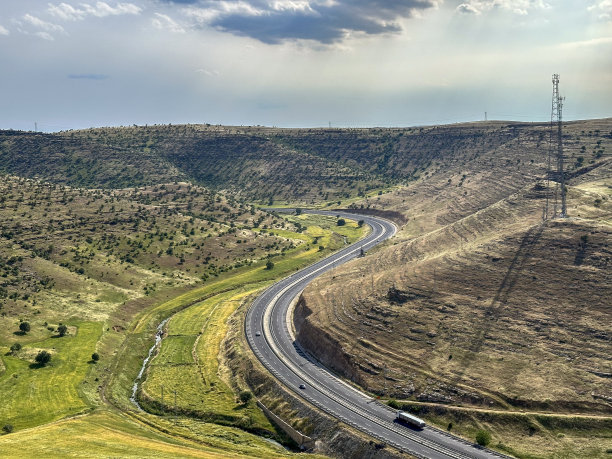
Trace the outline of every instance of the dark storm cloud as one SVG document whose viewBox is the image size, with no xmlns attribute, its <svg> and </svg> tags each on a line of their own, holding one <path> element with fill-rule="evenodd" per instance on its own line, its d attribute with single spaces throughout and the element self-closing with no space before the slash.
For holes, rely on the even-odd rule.
<svg viewBox="0 0 612 459">
<path fill-rule="evenodd" d="M 436 0 L 338 0 L 334 2 L 291 0 L 270 1 L 252 0 L 248 1 L 230 0 L 226 1 L 200 1 L 197 6 L 203 11 L 214 12 L 207 24 L 220 30 L 237 35 L 246 36 L 271 44 L 300 39 L 312 40 L 327 44 L 341 41 L 348 33 L 353 32 L 375 35 L 401 32 L 401 27 L 398 23 L 399 19 L 412 17 L 416 11 L 425 10 L 436 6 Z M 188 0 L 181 0 L 181 3 L 194 3 Z"/>
</svg>

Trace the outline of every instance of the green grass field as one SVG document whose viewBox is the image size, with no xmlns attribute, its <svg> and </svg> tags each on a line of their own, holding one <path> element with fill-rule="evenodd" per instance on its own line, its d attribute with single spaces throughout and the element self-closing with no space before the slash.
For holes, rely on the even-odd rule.
<svg viewBox="0 0 612 459">
<path fill-rule="evenodd" d="M 82 383 L 91 366 L 90 359 L 102 331 L 102 325 L 98 323 L 81 322 L 68 325 L 76 325 L 77 332 L 61 338 L 53 337 L 27 344 L 15 355 L 7 355 L 8 348 L 0 349 L 6 370 L 0 378 L 0 420 L 1 425 L 11 424 L 18 429 L 44 424 L 85 410 L 89 407 L 82 394 Z M 37 352 L 44 349 L 52 353 L 52 360 L 47 366 L 39 368 L 32 367 L 33 359 Z"/>
<path fill-rule="evenodd" d="M 161 403 L 163 385 L 165 397 L 163 407 L 169 411 L 178 412 L 197 412 L 199 416 L 252 429 L 266 430 L 273 434 L 274 430 L 261 411 L 251 402 L 245 405 L 239 402 L 237 395 L 232 388 L 229 376 L 224 377 L 218 358 L 222 341 L 227 333 L 227 320 L 247 297 L 258 291 L 261 287 L 257 286 L 241 288 L 217 295 L 182 311 L 174 315 L 168 324 L 168 336 L 164 339 L 159 353 L 150 364 L 146 381 L 142 387 L 144 394 Z"/>
<path fill-rule="evenodd" d="M 100 411 L 83 416 L 51 423 L 32 429 L 28 429 L 0 437 L 0 456 L 4 458 L 41 457 L 77 457 L 98 458 L 121 457 L 139 458 L 146 457 L 173 458 L 216 458 L 241 457 L 270 458 L 291 457 L 304 457 L 305 455 L 289 453 L 283 448 L 254 435 L 243 432 L 239 429 L 187 420 L 162 421 L 161 426 L 166 433 L 147 425 L 148 419 L 130 417 L 107 410 Z"/>
</svg>

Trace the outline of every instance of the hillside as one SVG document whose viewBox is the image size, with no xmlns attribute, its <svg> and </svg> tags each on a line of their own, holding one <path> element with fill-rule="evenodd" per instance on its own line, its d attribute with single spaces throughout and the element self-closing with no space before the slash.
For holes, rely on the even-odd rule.
<svg viewBox="0 0 612 459">
<path fill-rule="evenodd" d="M 248 200 L 264 203 L 289 202 L 311 205 L 365 195 L 368 191 L 395 184 L 422 183 L 424 188 L 413 190 L 416 195 L 436 193 L 448 185 L 461 186 L 468 197 L 466 213 L 474 209 L 469 205 L 470 183 L 489 184 L 498 200 L 545 172 L 549 134 L 549 124 L 489 122 L 482 123 L 395 129 L 282 129 L 258 127 L 231 127 L 199 125 L 104 128 L 46 134 L 0 130 L 0 172 L 89 188 L 117 188 L 158 184 L 182 180 L 219 190 L 231 191 Z M 610 119 L 567 123 L 564 131 L 568 169 L 571 174 L 580 174 L 604 160 L 606 148 L 610 151 L 612 140 Z"/>
<path fill-rule="evenodd" d="M 477 426 L 487 426 L 508 452 L 520 455 L 539 450 L 542 458 L 564 449 L 599 457 L 595 450 L 585 453 L 589 442 L 581 439 L 579 421 L 570 429 L 541 425 L 534 415 L 518 422 L 498 414 L 518 412 L 600 416 L 608 420 L 590 427 L 599 440 L 600 454 L 609 443 L 612 396 L 610 389 L 612 343 L 610 322 L 612 215 L 612 175 L 610 171 L 610 144 L 609 121 L 568 125 L 566 151 L 569 158 L 583 150 L 593 153 L 574 163 L 568 194 L 569 219 L 541 222 L 545 188 L 521 164 L 532 164 L 526 149 L 507 148 L 499 160 L 500 168 L 489 167 L 493 157 L 482 157 L 425 176 L 396 191 L 354 205 L 403 214 L 401 232 L 387 246 L 316 281 L 305 290 L 296 310 L 295 322 L 299 341 L 326 365 L 375 394 L 398 399 L 440 423 L 452 421 L 458 431 L 470 436 Z M 464 407 L 459 415 L 452 407 Z M 513 165 L 504 171 L 503 162 Z M 566 439 L 549 439 L 558 434 Z"/>
<path fill-rule="evenodd" d="M 91 304 L 87 315 L 96 315 L 96 311 L 105 316 L 121 303 L 171 287 L 191 284 L 258 260 L 270 253 L 283 251 L 294 246 L 294 242 L 272 236 L 260 230 L 280 224 L 285 224 L 266 214 L 197 186 L 182 184 L 109 191 L 77 189 L 6 176 L 0 187 L 0 216 L 2 223 L 0 238 L 0 265 L 3 271 L 0 292 L 0 307 L 6 320 L 29 315 L 42 308 L 60 315 L 57 319 L 70 317 L 72 304 Z M 13 328 L 6 323 L 3 328 L 8 332 Z"/>
<path fill-rule="evenodd" d="M 341 207 L 381 214 L 398 221 L 399 234 L 384 246 L 318 280 L 305 290 L 294 315 L 299 340 L 313 355 L 356 384 L 432 422 L 473 439 L 476 428 L 491 430 L 497 448 L 519 456 L 545 457 L 558 454 L 599 458 L 610 445 L 612 425 L 610 296 L 612 292 L 610 264 L 612 233 L 612 119 L 567 122 L 563 131 L 569 183 L 568 219 L 542 222 L 549 129 L 548 124 L 495 122 L 399 129 L 291 129 L 209 126 L 149 126 L 93 129 L 49 134 L 0 130 L 0 340 L 0 425 L 11 424 L 18 435 L 1 437 L 0 447 L 16 454 L 25 428 L 53 422 L 35 433 L 44 445 L 65 428 L 91 433 L 94 418 L 134 434 L 109 445 L 103 454 L 114 455 L 123 443 L 140 452 L 150 437 L 167 449 L 181 437 L 178 455 L 189 455 L 194 442 L 218 453 L 282 458 L 290 453 L 257 437 L 253 433 L 285 441 L 251 399 L 243 404 L 238 395 L 253 390 L 300 430 L 318 432 L 309 410 L 284 399 L 283 393 L 258 366 L 242 338 L 242 320 L 251 298 L 272 282 L 359 238 L 365 229 L 350 221 L 340 228 L 333 218 L 298 215 L 282 217 L 257 209 L 253 204 Z M 164 339 L 133 395 L 147 412 L 138 412 L 130 400 L 137 375 L 157 333 Z M 32 360 L 42 349 L 51 351 L 52 364 L 40 369 Z M 92 409 L 95 417 L 54 422 Z M 45 387 L 32 400 L 27 396 L 30 386 Z M 101 355 L 100 365 L 89 360 L 94 350 Z M 67 325 L 67 336 L 59 337 L 59 324 Z M 18 331 L 21 322 L 29 322 L 30 332 Z M 377 449 L 366 441 L 359 448 Z"/>
<path fill-rule="evenodd" d="M 96 188 L 118 188 L 151 185 L 176 181 L 187 181 L 214 189 L 230 191 L 252 201 L 259 201 L 267 205 L 279 200 L 312 204 L 324 200 L 337 200 L 356 195 L 358 189 L 368 190 L 384 186 L 386 182 L 381 177 L 320 157 L 291 150 L 269 140 L 266 131 L 257 128 L 241 131 L 229 128 L 204 126 L 152 126 L 150 127 L 106 128 L 45 134 L 10 131 L 0 131 L 0 172 L 81 187 Z"/>
</svg>

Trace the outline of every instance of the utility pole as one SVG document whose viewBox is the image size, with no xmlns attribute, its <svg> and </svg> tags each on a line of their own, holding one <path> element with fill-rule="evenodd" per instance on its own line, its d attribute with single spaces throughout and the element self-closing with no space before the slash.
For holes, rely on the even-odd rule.
<svg viewBox="0 0 612 459">
<path fill-rule="evenodd" d="M 485 122 L 488 121 L 487 113 L 485 110 Z"/>
</svg>

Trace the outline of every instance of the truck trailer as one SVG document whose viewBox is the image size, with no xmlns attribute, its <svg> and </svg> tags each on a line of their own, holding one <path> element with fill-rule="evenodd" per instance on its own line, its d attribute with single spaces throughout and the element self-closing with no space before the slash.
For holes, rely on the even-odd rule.
<svg viewBox="0 0 612 459">
<path fill-rule="evenodd" d="M 421 419 L 406 412 L 402 411 L 397 411 L 396 419 L 399 421 L 422 430 L 427 424 Z"/>
</svg>

